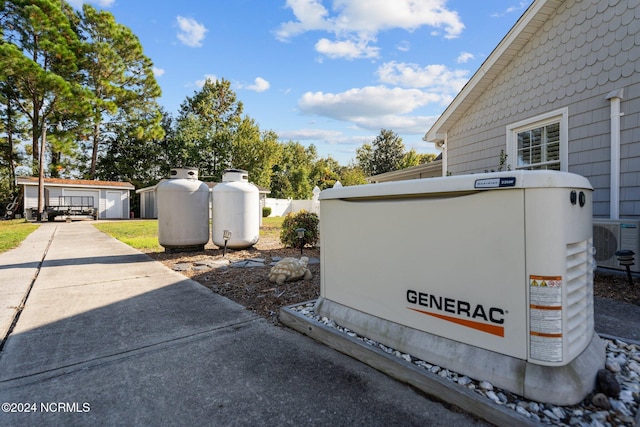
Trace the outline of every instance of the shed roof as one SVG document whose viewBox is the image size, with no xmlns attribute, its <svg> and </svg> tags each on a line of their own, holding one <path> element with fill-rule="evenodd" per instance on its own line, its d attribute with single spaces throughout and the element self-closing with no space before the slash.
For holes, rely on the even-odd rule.
<svg viewBox="0 0 640 427">
<path fill-rule="evenodd" d="M 563 0 L 535 0 L 514 25 L 476 72 L 423 137 L 425 141 L 434 142 L 441 147 L 445 140 L 446 133 L 464 114 L 487 89 L 493 81 L 509 64 L 563 2 Z"/>
<path fill-rule="evenodd" d="M 132 190 L 136 189 L 134 185 L 128 182 L 108 181 L 74 179 L 51 178 L 45 178 L 44 181 L 46 186 L 59 186 L 85 188 L 115 188 Z M 18 177 L 16 181 L 18 185 L 38 185 L 39 181 L 38 177 Z"/>
</svg>

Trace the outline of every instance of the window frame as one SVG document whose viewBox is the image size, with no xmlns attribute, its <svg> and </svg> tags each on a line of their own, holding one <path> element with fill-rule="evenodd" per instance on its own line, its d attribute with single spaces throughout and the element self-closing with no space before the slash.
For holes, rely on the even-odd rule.
<svg viewBox="0 0 640 427">
<path fill-rule="evenodd" d="M 568 172 L 568 108 L 564 108 L 556 110 L 514 123 L 506 126 L 506 153 L 508 154 L 507 163 L 511 170 L 526 170 L 530 167 L 517 167 L 518 151 L 518 133 L 544 127 L 555 123 L 559 123 L 559 153 L 560 171 Z"/>
</svg>

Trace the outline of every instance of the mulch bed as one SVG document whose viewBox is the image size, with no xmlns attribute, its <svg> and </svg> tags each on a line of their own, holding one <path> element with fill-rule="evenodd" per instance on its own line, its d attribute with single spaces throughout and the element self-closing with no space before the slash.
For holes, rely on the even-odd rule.
<svg viewBox="0 0 640 427">
<path fill-rule="evenodd" d="M 213 291 L 234 301 L 278 325 L 278 314 L 281 307 L 316 299 L 320 294 L 320 264 L 310 265 L 309 269 L 313 275 L 312 279 L 286 283 L 280 286 L 268 281 L 269 264 L 274 257 L 300 257 L 300 249 L 284 248 L 280 242 L 274 239 L 262 238 L 254 247 L 244 250 L 227 250 L 226 258 L 232 263 L 253 258 L 265 259 L 265 267 L 239 268 L 225 268 L 200 271 L 192 268 L 181 273 L 207 287 Z M 634 277 L 634 285 L 630 286 L 625 274 L 607 274 L 597 272 L 594 279 L 594 296 L 612 299 L 631 304 L 640 305 L 640 279 Z M 151 252 L 147 254 L 171 268 L 177 263 L 192 263 L 203 260 L 223 260 L 223 250 L 210 243 L 201 252 L 179 253 Z M 320 258 L 320 248 L 307 248 L 303 250 L 303 256 Z"/>
</svg>

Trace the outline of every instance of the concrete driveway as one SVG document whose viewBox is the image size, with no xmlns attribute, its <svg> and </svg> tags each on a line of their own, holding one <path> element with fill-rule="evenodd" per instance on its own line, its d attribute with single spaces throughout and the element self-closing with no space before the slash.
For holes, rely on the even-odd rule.
<svg viewBox="0 0 640 427">
<path fill-rule="evenodd" d="M 10 332 L 0 352 L 0 425 L 25 426 L 64 425 L 245 425 L 392 426 L 457 426 L 484 424 L 433 400 L 361 363 L 290 330 L 276 326 L 95 229 L 89 222 L 71 223 L 45 223 L 18 248 L 0 255 L 0 338 Z"/>
</svg>

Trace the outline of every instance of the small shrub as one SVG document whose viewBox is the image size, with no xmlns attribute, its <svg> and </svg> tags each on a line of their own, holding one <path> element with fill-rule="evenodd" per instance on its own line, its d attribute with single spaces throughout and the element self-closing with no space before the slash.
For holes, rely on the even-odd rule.
<svg viewBox="0 0 640 427">
<path fill-rule="evenodd" d="M 273 208 L 266 206 L 262 208 L 262 217 L 268 217 L 271 213 Z"/>
<path fill-rule="evenodd" d="M 303 245 L 309 245 L 313 246 L 318 242 L 319 236 L 318 223 L 319 225 L 319 219 L 317 214 L 301 210 L 300 212 L 287 214 L 282 224 L 282 227 L 280 233 L 280 241 L 285 247 L 294 248 L 300 247 L 300 241 L 297 234 L 297 228 L 305 228 Z"/>
</svg>

